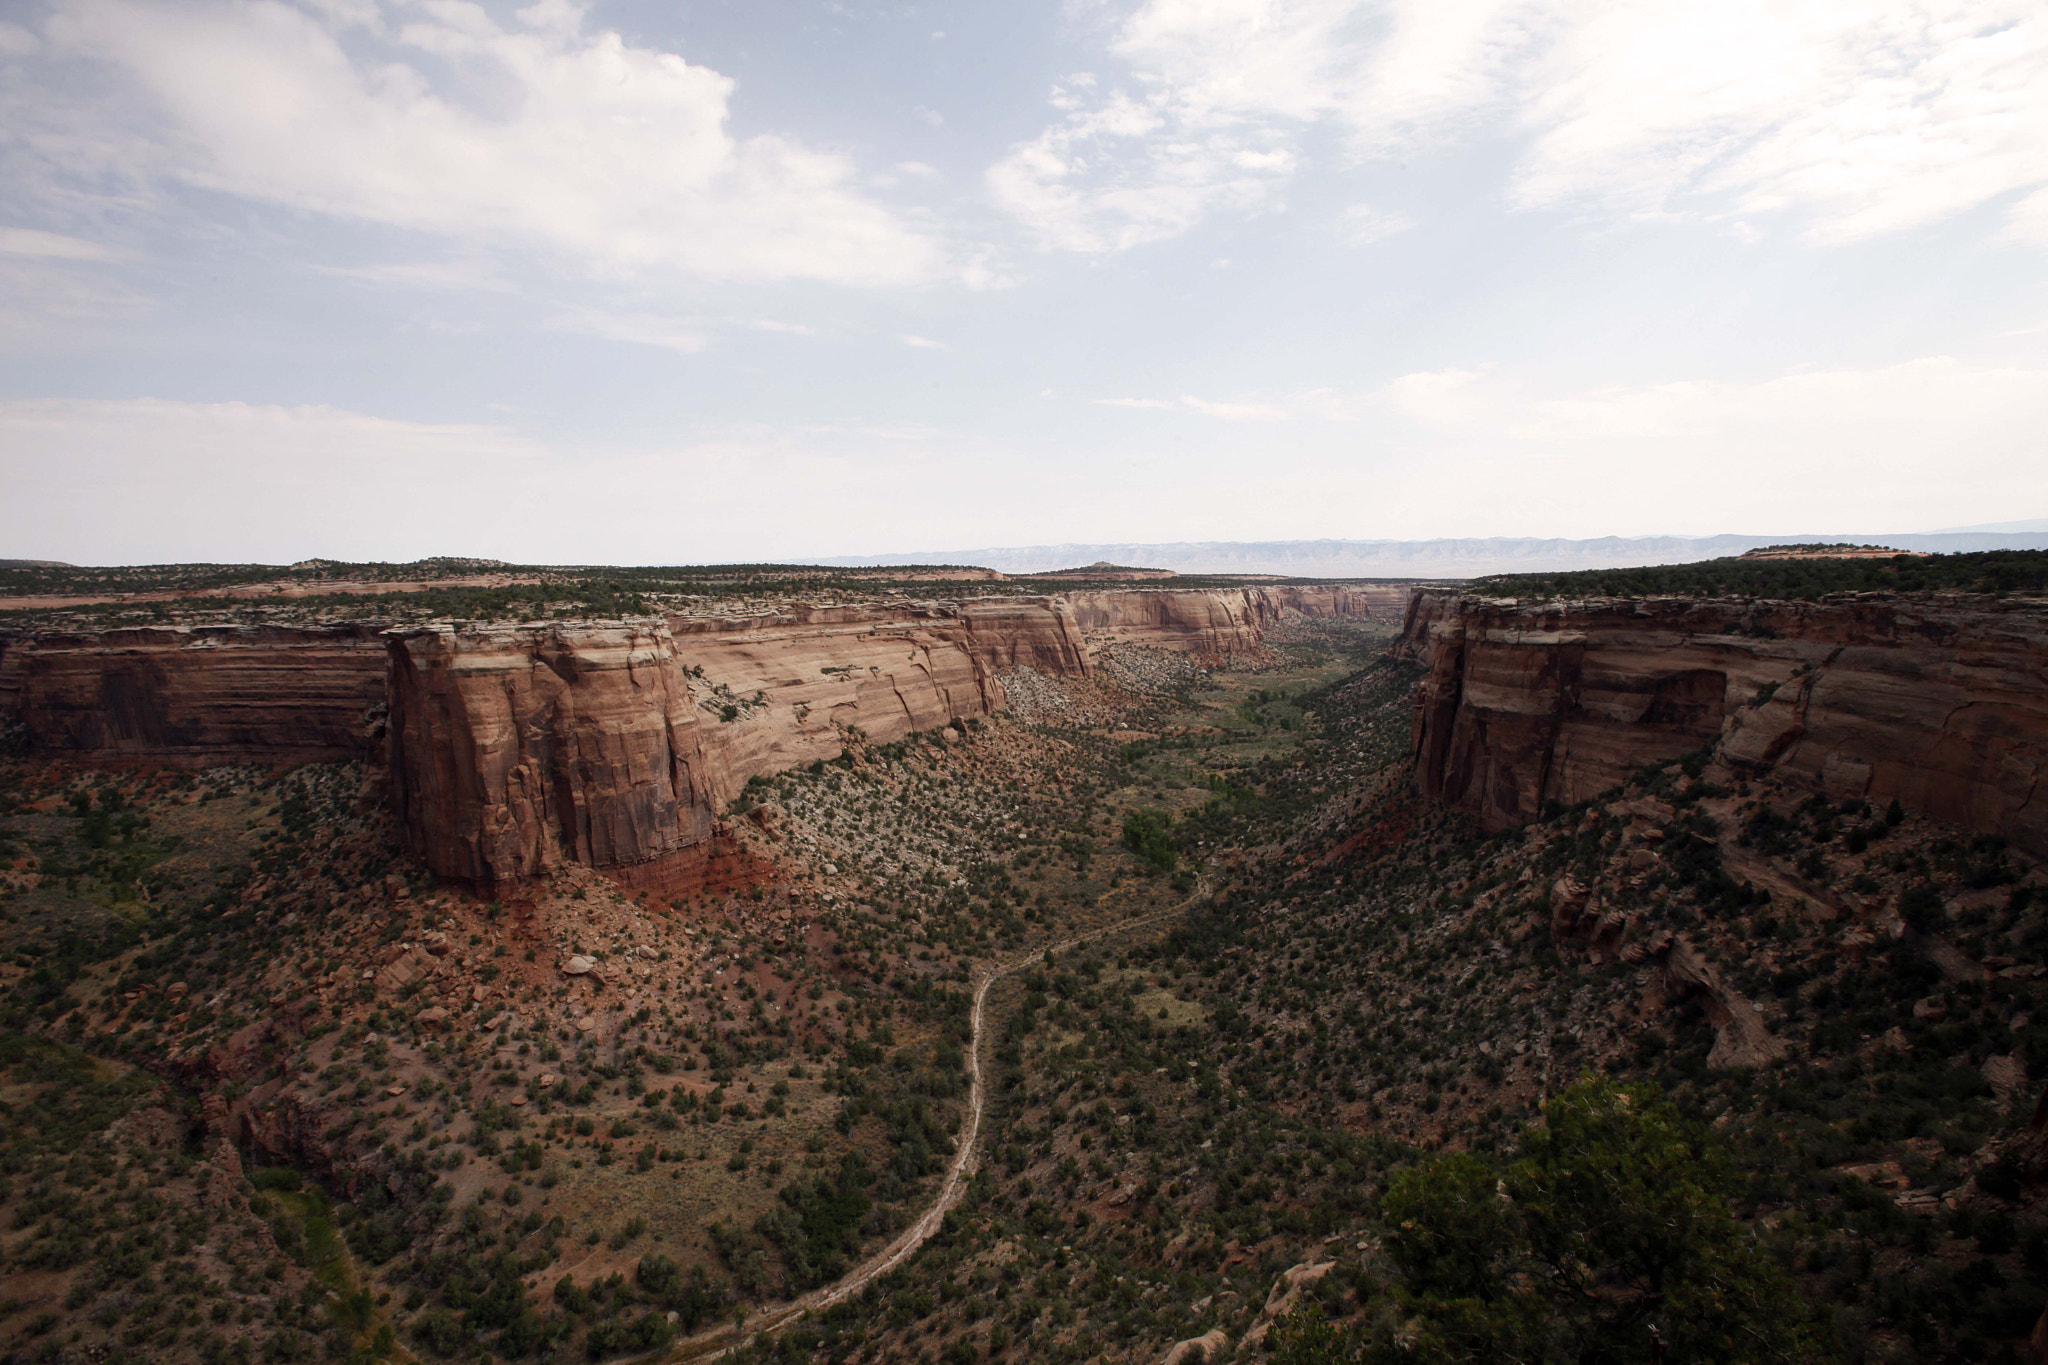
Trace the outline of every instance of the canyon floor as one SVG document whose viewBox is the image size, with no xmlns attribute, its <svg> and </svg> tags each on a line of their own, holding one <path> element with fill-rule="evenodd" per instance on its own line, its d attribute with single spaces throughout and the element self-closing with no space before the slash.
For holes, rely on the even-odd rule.
<svg viewBox="0 0 2048 1365">
<path fill-rule="evenodd" d="M 1633 1084 L 1619 1108 L 1670 1123 L 1673 1170 L 1698 1183 L 1741 1286 L 1780 1321 L 1756 1340 L 1657 1342 L 1657 1359 L 2017 1360 L 2048 1296 L 2048 1124 L 2034 1110 L 2048 1060 L 2048 877 L 2001 840 L 1729 773 L 1709 750 L 1642 770 L 1618 789 L 1497 834 L 1416 795 L 1408 754 L 1419 666 L 1398 656 L 1386 623 L 1293 619 L 1230 664 L 1120 644 L 1085 679 L 1006 674 L 1010 709 L 750 782 L 721 814 L 721 872 L 689 895 L 636 891 L 576 866 L 496 900 L 437 881 L 404 854 L 361 766 L 86 769 L 16 756 L 0 764 L 0 1105 L 0 1359 L 220 1361 L 703 1358 L 797 1361 L 1283 1361 L 1561 1357 L 1445 1353 L 1399 1202 L 1464 1170 L 1505 1191 L 1533 1157 L 1548 1104 L 1604 1103 L 1581 1076 Z M 1647 1301 L 1633 1269 L 1580 1295 L 1613 1317 Z M 895 1266 L 863 1272 L 922 1221 L 927 1236 Z M 1528 1263 L 1505 1270 L 1503 1299 L 1528 1300 Z M 968 1123 L 974 1062 L 984 1103 Z"/>
</svg>

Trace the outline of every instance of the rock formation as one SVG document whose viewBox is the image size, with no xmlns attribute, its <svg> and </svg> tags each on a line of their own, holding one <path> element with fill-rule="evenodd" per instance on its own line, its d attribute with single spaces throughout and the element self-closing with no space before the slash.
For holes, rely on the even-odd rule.
<svg viewBox="0 0 2048 1365">
<path fill-rule="evenodd" d="M 378 624 L 325 627 L 173 626 L 90 632 L 44 632 L 13 640 L 0 654 L 0 714 L 15 714 L 35 752 L 75 759 L 174 761 L 198 765 L 240 761 L 295 763 L 360 757 L 374 731 L 374 713 L 384 700 L 384 647 Z"/>
<path fill-rule="evenodd" d="M 679 870 L 679 855 L 710 852 L 716 812 L 751 779 L 840 754 L 854 732 L 880 743 L 1003 708 L 1002 673 L 1028 668 L 1060 678 L 1090 675 L 1089 648 L 1131 643 L 1222 657 L 1259 648 L 1263 629 L 1289 613 L 1364 617 L 1374 610 L 1368 591 L 1339 584 L 1222 589 L 1135 590 L 822 607 L 796 604 L 772 613 L 519 625 L 176 627 L 0 636 L 0 713 L 14 713 L 33 752 L 74 757 L 206 764 L 362 759 L 388 767 L 390 800 L 403 837 L 436 874 L 488 885 L 537 876 L 568 861 L 606 868 L 641 887 L 745 879 L 746 868 Z"/>
<path fill-rule="evenodd" d="M 2039 855 L 2048 849 L 2048 614 L 2037 604 L 1962 597 L 1866 597 L 1820 603 L 1669 599 L 1527 603 L 1426 590 L 1410 603 L 1402 644 L 1429 670 L 1416 699 L 1413 744 L 1422 791 L 1471 811 L 1492 829 L 1531 819 L 1548 802 L 1575 803 L 1612 788 L 1634 769 L 1715 745 L 1730 777 L 1773 772 L 1832 797 L 1892 801 L 1963 827 L 1996 833 Z"/>
<path fill-rule="evenodd" d="M 539 875 L 567 861 L 603 866 L 643 863 L 700 844 L 712 833 L 713 801 L 702 748 L 700 716 L 684 683 L 669 630 L 657 622 L 405 628 L 389 632 L 391 804 L 406 839 L 436 874 L 487 883 Z"/>
</svg>

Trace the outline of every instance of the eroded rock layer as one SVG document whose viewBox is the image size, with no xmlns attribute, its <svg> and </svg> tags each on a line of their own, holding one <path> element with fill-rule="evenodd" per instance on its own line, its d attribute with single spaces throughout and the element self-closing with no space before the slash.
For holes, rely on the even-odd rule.
<svg viewBox="0 0 2048 1365">
<path fill-rule="evenodd" d="M 171 626 L 88 632 L 45 632 L 0 644 L 0 713 L 16 716 L 33 751 L 55 757 L 209 764 L 239 761 L 294 763 L 358 757 L 372 741 L 385 692 L 385 648 L 378 624 L 321 627 Z"/>
<path fill-rule="evenodd" d="M 1819 603 L 1670 599 L 1521 603 L 1442 592 L 1420 592 L 1409 606 L 1403 643 L 1429 670 L 1417 697 L 1413 736 L 1418 781 L 1425 792 L 1470 810 L 1494 829 L 1533 818 L 1547 802 L 1574 803 L 1607 791 L 1635 769 L 1713 745 L 1730 776 L 1775 771 L 1834 797 L 1890 801 L 2048 854 L 2048 612 L 2040 604 L 1957 597 L 1877 597 Z"/>
<path fill-rule="evenodd" d="M 17 716 L 30 749 L 50 755 L 205 763 L 366 758 L 389 771 L 391 802 L 406 840 L 437 874 L 490 884 L 537 876 L 567 861 L 624 870 L 652 886 L 706 874 L 675 861 L 709 839 L 717 811 L 752 778 L 838 755 L 855 734 L 879 743 L 1003 709 L 1002 674 L 1026 668 L 1057 677 L 1088 677 L 1091 650 L 1131 643 L 1221 657 L 1259 649 L 1265 628 L 1289 614 L 1359 617 L 1386 613 L 1385 589 L 1332 585 L 1277 585 L 1218 590 L 1154 589 L 829 607 L 796 605 L 772 614 L 521 625 L 395 627 L 375 622 L 300 628 L 182 627 L 0 638 L 0 710 Z"/>
<path fill-rule="evenodd" d="M 405 628 L 389 632 L 391 804 L 409 843 L 437 874 L 486 883 L 540 875 L 568 860 L 602 867 L 642 863 L 694 846 L 710 836 L 714 815 L 699 722 L 666 625 L 648 622 Z"/>
<path fill-rule="evenodd" d="M 715 756 L 714 785 L 722 801 L 750 779 L 839 754 L 851 728 L 880 743 L 964 718 L 991 714 L 1005 704 L 997 673 L 1027 666 L 1055 676 L 1086 676 L 1090 669 L 1073 613 L 1063 599 L 991 598 L 960 603 L 838 608 L 797 608 L 771 616 L 720 618 L 671 617 L 669 624 L 698 705 L 713 734 L 708 741 Z"/>
</svg>

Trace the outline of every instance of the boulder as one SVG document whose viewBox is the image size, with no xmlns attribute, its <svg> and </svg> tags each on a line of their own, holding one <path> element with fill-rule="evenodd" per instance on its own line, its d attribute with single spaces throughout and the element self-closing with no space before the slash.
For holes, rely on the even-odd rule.
<svg viewBox="0 0 2048 1365">
<path fill-rule="evenodd" d="M 1170 1348 L 1162 1359 L 1161 1365 L 1215 1365 L 1223 1360 L 1230 1347 L 1230 1338 L 1219 1328 L 1212 1328 L 1202 1336 L 1179 1341 Z"/>
</svg>

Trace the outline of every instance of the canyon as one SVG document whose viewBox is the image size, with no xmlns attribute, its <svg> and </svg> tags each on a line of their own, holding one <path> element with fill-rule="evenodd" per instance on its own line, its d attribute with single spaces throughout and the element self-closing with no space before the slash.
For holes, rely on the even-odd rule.
<svg viewBox="0 0 2048 1365">
<path fill-rule="evenodd" d="M 235 761 L 269 766 L 364 757 L 389 773 L 383 784 L 406 841 L 433 873 L 482 885 L 519 882 L 568 863 L 620 870 L 641 885 L 671 883 L 711 850 L 716 813 L 753 779 L 840 755 L 850 735 L 883 743 L 1003 709 L 1003 675 L 1023 668 L 1060 678 L 1089 678 L 1094 654 L 1125 645 L 1165 649 L 1219 661 L 1256 654 L 1267 629 L 1290 614 L 1357 618 L 1397 611 L 1406 591 L 1335 585 L 1265 585 L 1235 589 L 1143 589 L 831 606 L 792 603 L 766 613 L 680 614 L 617 621 L 140 627 L 106 631 L 28 631 L 0 641 L 0 711 L 18 717 L 29 752 L 51 758 L 199 766 Z"/>
<path fill-rule="evenodd" d="M 51 1201 L 77 1166 L 87 1207 L 142 1189 L 171 1206 L 218 1331 L 286 1358 L 314 1335 L 439 1358 L 718 1352 L 748 1336 L 790 1358 L 1183 1359 L 1287 1360 L 1305 1311 L 1350 1334 L 1378 1330 L 1400 1174 L 1455 1150 L 1494 1191 L 1541 1120 L 1609 1084 L 1682 1113 L 1741 1173 L 1710 1192 L 1740 1225 L 1776 1217 L 1800 1293 L 1838 1307 L 1865 1360 L 1992 1359 L 2039 1319 L 2047 1228 L 2028 1104 L 2048 1066 L 2048 914 L 2035 779 L 2047 730 L 2041 603 L 1996 593 L 1610 597 L 1519 580 L 1417 592 L 1407 585 L 1077 581 L 1069 590 L 716 584 L 699 594 L 606 582 L 595 598 L 435 598 L 435 604 L 190 609 L 154 624 L 55 614 L 1 633 L 0 974 L 19 1037 L 10 1085 L 46 1084 L 63 1047 L 133 1067 L 101 1147 L 129 1164 L 88 1171 L 56 1121 L 16 1126 L 5 1247 L 22 1317 L 137 1349 L 188 1329 L 123 1291 L 129 1244 Z M 319 1316 L 320 1278 L 347 1269 L 366 1290 L 367 1317 Z M 308 1220 L 331 1206 L 339 1238 L 318 1261 Z M 165 1359 L 216 1359 L 213 1338 L 179 1336 Z"/>
<path fill-rule="evenodd" d="M 1419 592 L 1408 606 L 1401 646 L 1426 669 L 1414 703 L 1415 780 L 1423 793 L 1470 812 L 1492 830 L 1529 821 L 1551 804 L 1574 806 L 1617 786 L 1635 771 L 1719 744 L 1716 772 L 1726 781 L 1772 774 L 1836 800 L 1890 802 L 1966 829 L 1997 835 L 2040 857 L 2048 847 L 2048 623 L 2034 604 L 1977 596 L 1864 596 L 1816 602 L 1658 598 L 1529 602 L 1439 590 Z"/>
</svg>

